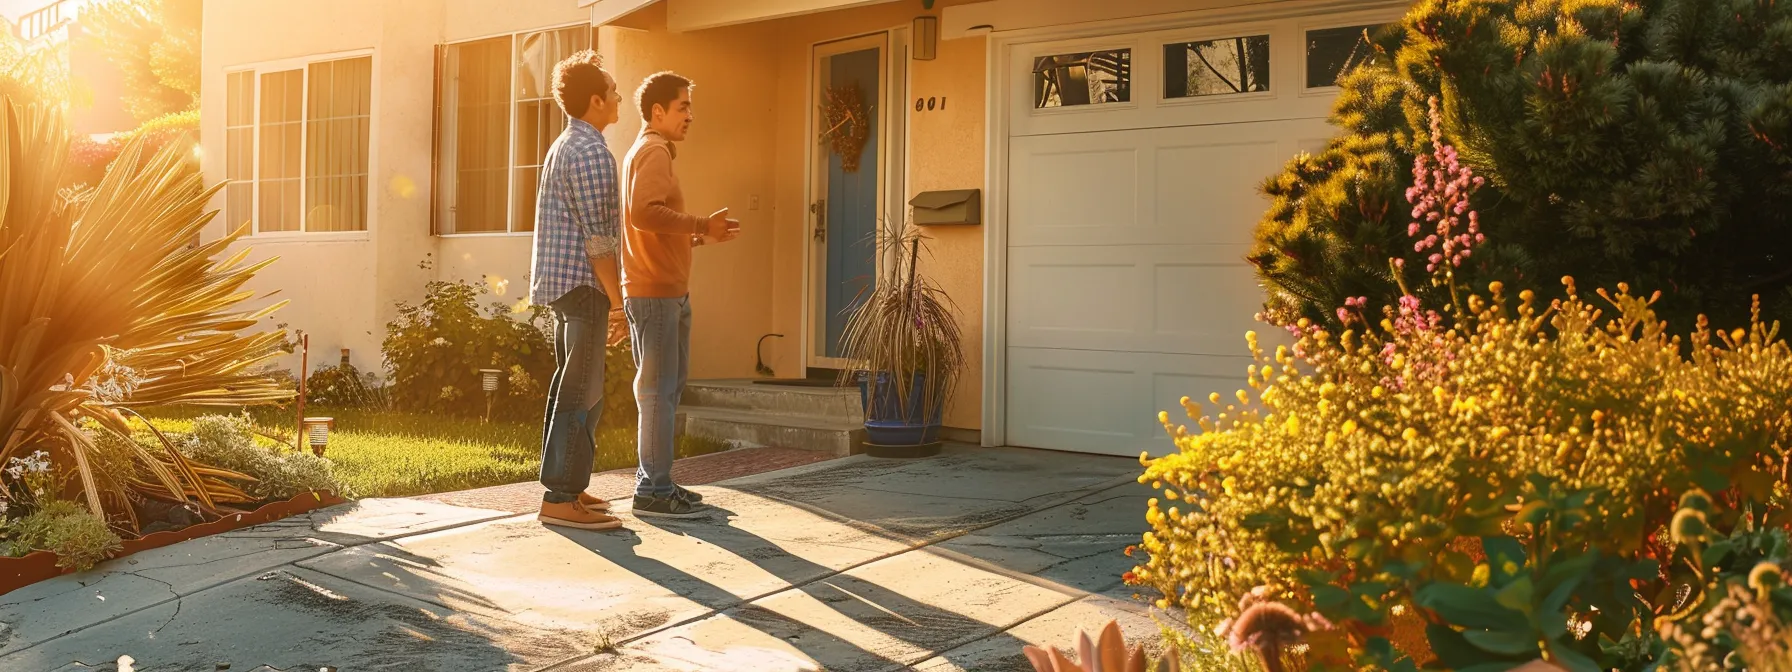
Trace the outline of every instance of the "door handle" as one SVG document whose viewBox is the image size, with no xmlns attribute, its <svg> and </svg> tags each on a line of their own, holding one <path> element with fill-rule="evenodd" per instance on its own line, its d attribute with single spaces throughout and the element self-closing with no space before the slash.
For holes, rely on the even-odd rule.
<svg viewBox="0 0 1792 672">
<path fill-rule="evenodd" d="M 812 235 L 813 239 L 817 242 L 825 242 L 827 237 L 827 220 L 826 199 L 820 199 L 810 205 L 810 211 L 814 217 L 815 221 L 815 225 Z"/>
</svg>

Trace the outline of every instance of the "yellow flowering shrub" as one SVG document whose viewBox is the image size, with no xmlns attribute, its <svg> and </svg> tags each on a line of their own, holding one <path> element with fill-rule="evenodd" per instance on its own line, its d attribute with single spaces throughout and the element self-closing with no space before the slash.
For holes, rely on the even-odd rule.
<svg viewBox="0 0 1792 672">
<path fill-rule="evenodd" d="M 1185 607 L 1196 624 L 1228 626 L 1252 595 L 1267 595 L 1347 623 L 1309 638 L 1311 661 L 1355 664 L 1386 646 L 1388 617 L 1417 612 L 1433 625 L 1464 631 L 1439 603 L 1414 596 L 1434 582 L 1476 589 L 1586 556 L 1617 563 L 1575 571 L 1623 573 L 1585 581 L 1544 607 L 1571 613 L 1595 602 L 1575 596 L 1594 584 L 1652 602 L 1667 587 L 1641 563 L 1669 560 L 1664 530 L 1678 507 L 1679 493 L 1703 488 L 1732 503 L 1753 503 L 1765 522 L 1782 528 L 1792 521 L 1783 498 L 1787 451 L 1792 448 L 1792 349 L 1757 315 L 1749 327 L 1724 333 L 1701 321 L 1688 338 L 1677 337 L 1650 309 L 1655 297 L 1634 296 L 1625 286 L 1590 300 L 1565 279 L 1568 299 L 1541 306 L 1528 290 L 1512 300 L 1497 283 L 1448 307 L 1449 318 L 1426 311 L 1410 298 L 1374 320 L 1356 303 L 1343 310 L 1345 329 L 1334 332 L 1300 321 L 1295 345 L 1265 354 L 1252 333 L 1247 339 L 1256 362 L 1235 399 L 1183 400 L 1195 430 L 1159 415 L 1179 450 L 1159 458 L 1142 457 L 1144 482 L 1161 491 L 1148 507 L 1147 559 L 1127 579 L 1162 592 L 1161 606 Z M 1631 622 L 1606 617 L 1591 634 L 1619 640 Z M 1480 538 L 1513 552 L 1487 560 L 1461 541 Z M 1534 636 L 1509 647 L 1515 656 L 1538 647 Z M 1433 645 L 1452 634 L 1428 630 Z M 1544 658 L 1571 658 L 1550 648 Z"/>
</svg>

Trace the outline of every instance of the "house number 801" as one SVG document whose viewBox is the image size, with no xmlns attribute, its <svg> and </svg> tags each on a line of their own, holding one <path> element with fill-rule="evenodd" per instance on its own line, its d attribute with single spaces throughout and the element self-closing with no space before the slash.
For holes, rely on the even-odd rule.
<svg viewBox="0 0 1792 672">
<path fill-rule="evenodd" d="M 916 98 L 914 110 L 917 112 L 928 111 L 934 111 L 937 103 L 937 110 L 944 110 L 946 106 L 946 97 L 929 97 L 925 98 Z"/>
</svg>

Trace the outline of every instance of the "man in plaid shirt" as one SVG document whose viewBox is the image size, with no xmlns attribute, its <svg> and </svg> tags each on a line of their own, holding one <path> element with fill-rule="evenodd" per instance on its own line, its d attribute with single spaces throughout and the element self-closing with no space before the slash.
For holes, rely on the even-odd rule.
<svg viewBox="0 0 1792 672">
<path fill-rule="evenodd" d="M 540 481 L 547 489 L 538 519 L 544 524 L 586 529 L 614 529 L 622 526 L 607 502 L 585 493 L 593 467 L 595 430 L 601 416 L 606 341 L 611 305 L 619 299 L 617 253 L 620 218 L 616 163 L 600 131 L 618 120 L 620 97 L 614 80 L 595 53 L 586 49 L 555 65 L 551 84 L 555 100 L 569 121 L 548 151 L 540 177 L 531 268 L 530 302 L 551 307 L 554 316 L 556 369 L 550 384 L 545 416 Z"/>
</svg>

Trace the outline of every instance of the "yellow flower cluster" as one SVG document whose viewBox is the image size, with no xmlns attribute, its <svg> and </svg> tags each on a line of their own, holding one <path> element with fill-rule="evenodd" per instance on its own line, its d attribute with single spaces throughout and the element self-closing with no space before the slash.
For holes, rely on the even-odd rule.
<svg viewBox="0 0 1792 672">
<path fill-rule="evenodd" d="M 1477 564 L 1452 557 L 1453 540 L 1492 533 L 1532 494 L 1532 476 L 1543 476 L 1560 488 L 1598 491 L 1589 508 L 1599 535 L 1583 541 L 1619 553 L 1633 552 L 1670 522 L 1680 494 L 1701 478 L 1773 492 L 1792 442 L 1792 349 L 1758 315 L 1749 328 L 1715 333 L 1702 321 L 1688 338 L 1675 337 L 1650 309 L 1655 297 L 1633 296 L 1626 287 L 1587 301 L 1567 278 L 1569 299 L 1541 307 L 1528 290 L 1512 302 L 1496 282 L 1486 298 L 1471 295 L 1453 326 L 1402 328 L 1391 314 L 1378 331 L 1329 333 L 1301 323 L 1298 346 L 1264 354 L 1254 333 L 1247 336 L 1255 364 L 1236 400 L 1212 395 L 1209 407 L 1183 400 L 1195 430 L 1159 415 L 1179 451 L 1154 459 L 1142 454 L 1142 481 L 1162 491 L 1150 503 L 1142 548 L 1150 555 L 1130 579 L 1156 588 L 1202 623 L 1234 616 L 1241 597 L 1260 585 L 1295 599 L 1304 595 L 1296 570 L 1340 571 L 1363 580 L 1381 575 L 1391 562 L 1427 566 L 1467 583 Z M 1393 597 L 1376 608 L 1387 611 L 1404 600 Z"/>
</svg>

